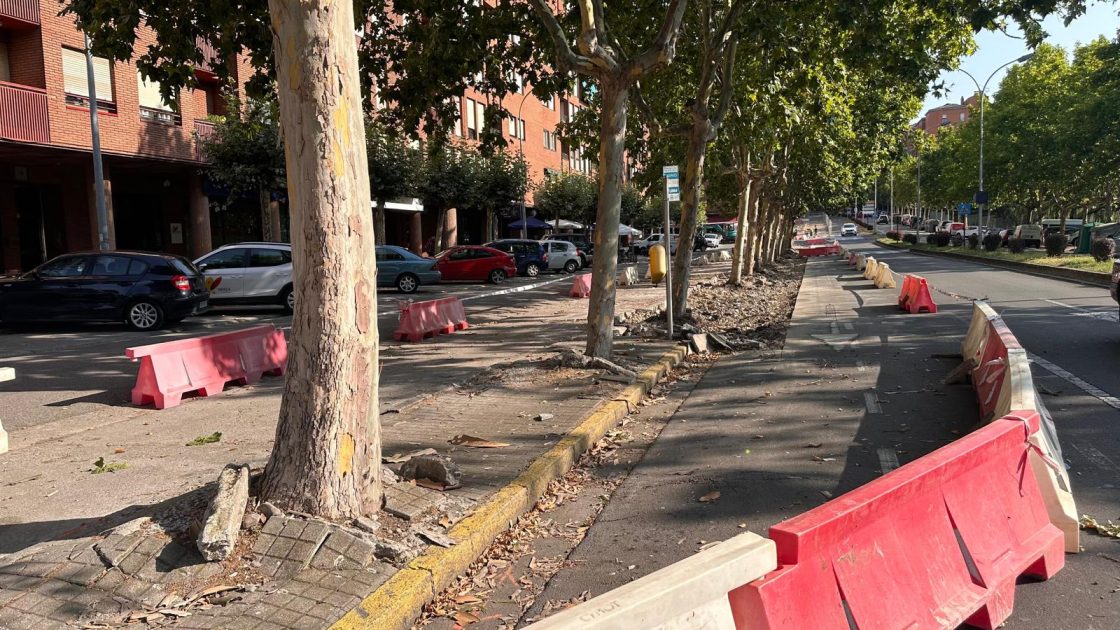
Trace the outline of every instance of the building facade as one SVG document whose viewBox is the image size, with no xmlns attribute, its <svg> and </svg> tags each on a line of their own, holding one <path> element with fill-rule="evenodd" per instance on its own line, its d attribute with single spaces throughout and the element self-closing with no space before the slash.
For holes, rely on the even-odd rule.
<svg viewBox="0 0 1120 630">
<path fill-rule="evenodd" d="M 919 129 L 930 135 L 936 135 L 944 127 L 963 125 L 972 114 L 973 110 L 979 106 L 979 97 L 977 93 L 967 98 L 962 97 L 959 104 L 946 104 L 928 110 L 922 118 L 912 125 L 914 129 Z"/>
<path fill-rule="evenodd" d="M 64 5 L 58 0 L 0 0 L 0 271 L 25 270 L 59 253 L 97 247 L 98 242 L 90 131 L 90 104 L 83 36 L 70 16 L 58 16 Z M 162 101 L 157 84 L 144 81 L 133 63 L 95 57 L 93 62 L 111 246 L 122 249 L 138 249 L 196 255 L 211 249 L 210 210 L 199 168 L 204 164 L 196 138 L 214 129 L 206 117 L 225 113 L 217 76 L 207 68 L 196 69 L 199 88 L 183 92 L 173 106 Z M 248 78 L 249 66 L 242 60 L 230 60 L 232 73 L 240 86 Z M 153 41 L 150 33 L 141 33 L 136 45 L 140 50 Z"/>
<path fill-rule="evenodd" d="M 63 252 L 97 248 L 98 241 L 90 123 L 90 104 L 83 36 L 71 16 L 60 16 L 63 0 L 0 0 L 0 273 L 25 270 Z M 238 90 L 253 73 L 245 58 L 240 56 L 196 68 L 197 88 L 183 91 L 174 104 L 163 103 L 158 85 L 140 76 L 134 63 L 94 57 L 93 64 L 111 248 L 172 252 L 195 258 L 216 245 L 234 240 L 265 238 L 281 240 L 285 234 L 270 234 L 280 222 L 277 215 L 263 227 L 257 199 L 229 200 L 207 183 L 203 175 L 205 163 L 198 140 L 214 130 L 208 117 L 226 114 L 222 88 L 211 64 L 225 63 Z M 593 176 L 594 153 L 569 146 L 557 138 L 557 128 L 586 106 L 576 82 L 566 94 L 543 101 L 531 93 L 531 86 L 523 85 L 497 103 L 509 113 L 501 128 L 510 152 L 525 156 L 534 189 L 550 174 L 571 171 Z M 386 241 L 418 250 L 436 231 L 436 213 L 410 211 L 399 206 L 386 214 Z M 475 243 L 514 233 L 506 228 L 519 211 L 512 207 L 489 231 L 478 213 L 449 213 L 452 240 Z M 477 141 L 484 123 L 483 111 L 494 99 L 468 89 L 457 101 L 460 110 L 451 132 L 466 145 Z M 141 31 L 135 46 L 141 51 L 154 41 L 153 33 Z M 533 191 L 524 200 L 532 215 Z"/>
</svg>

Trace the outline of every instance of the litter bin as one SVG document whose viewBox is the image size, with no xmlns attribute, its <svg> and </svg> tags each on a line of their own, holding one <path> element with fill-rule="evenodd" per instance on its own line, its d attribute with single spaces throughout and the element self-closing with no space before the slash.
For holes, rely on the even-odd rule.
<svg viewBox="0 0 1120 630">
<path fill-rule="evenodd" d="M 1078 240 L 1077 254 L 1089 254 L 1092 238 L 1092 230 L 1096 227 L 1096 223 L 1084 223 L 1081 228 Z"/>
</svg>

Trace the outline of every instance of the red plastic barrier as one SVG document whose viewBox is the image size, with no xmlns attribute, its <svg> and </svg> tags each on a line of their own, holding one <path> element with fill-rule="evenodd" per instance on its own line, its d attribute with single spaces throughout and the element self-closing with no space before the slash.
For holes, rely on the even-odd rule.
<svg viewBox="0 0 1120 630">
<path fill-rule="evenodd" d="M 457 330 L 463 330 L 469 327 L 462 302 L 459 298 L 450 297 L 427 301 L 401 303 L 398 326 L 394 334 L 394 339 L 400 341 L 418 342 L 425 338 L 443 334 L 450 334 Z"/>
<path fill-rule="evenodd" d="M 937 306 L 930 293 L 926 279 L 922 277 L 908 274 L 904 279 L 899 298 L 899 306 L 911 314 L 916 314 L 925 311 L 931 313 L 937 313 Z"/>
<path fill-rule="evenodd" d="M 851 266 L 856 266 L 858 257 L 856 253 L 852 252 L 849 252 L 848 259 L 848 264 Z"/>
<path fill-rule="evenodd" d="M 820 245 L 796 249 L 797 253 L 802 257 L 806 257 L 830 255 L 838 254 L 840 250 L 839 244 L 834 242 L 830 245 Z"/>
<path fill-rule="evenodd" d="M 1028 458 L 1027 436 L 1039 427 L 1037 413 L 1023 419 L 1005 417 L 824 505 L 770 528 L 770 538 L 776 542 L 779 568 L 763 578 L 732 591 L 729 596 L 737 628 L 760 629 L 810 628 L 817 630 L 860 628 L 953 628 L 962 623 L 994 629 L 1012 613 L 1016 579 L 1023 574 L 1047 580 L 1064 565 L 1062 533 L 1051 524 Z"/>
<path fill-rule="evenodd" d="M 591 290 L 591 282 L 592 274 L 583 274 L 575 276 L 569 293 L 569 297 L 580 298 L 589 298 Z"/>
<path fill-rule="evenodd" d="M 125 349 L 127 358 L 142 361 L 132 393 L 132 403 L 138 406 L 152 401 L 157 409 L 178 406 L 183 394 L 197 390 L 203 397 L 222 393 L 226 382 L 235 381 L 245 384 L 258 381 L 264 373 L 284 374 L 287 358 L 287 348 L 284 333 L 271 325 L 264 325 L 243 330 Z"/>
</svg>

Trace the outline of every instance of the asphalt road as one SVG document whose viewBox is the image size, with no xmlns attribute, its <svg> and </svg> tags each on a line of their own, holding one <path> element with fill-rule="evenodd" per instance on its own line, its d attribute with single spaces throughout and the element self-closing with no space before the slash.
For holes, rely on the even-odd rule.
<svg viewBox="0 0 1120 630">
<path fill-rule="evenodd" d="M 824 295 L 792 330 L 782 357 L 736 356 L 719 362 L 706 374 L 641 462 L 619 488 L 587 536 L 526 616 L 538 614 L 547 601 L 567 600 L 589 589 L 594 596 L 686 557 L 707 542 L 729 538 L 746 529 L 764 534 L 771 525 L 822 503 L 954 439 L 979 421 L 969 386 L 939 386 L 940 377 L 956 364 L 937 357 L 958 351 L 975 298 L 987 298 L 1035 359 L 1034 375 L 1055 420 L 1080 513 L 1120 522 L 1120 369 L 1120 329 L 1116 305 L 1104 289 L 883 248 L 862 237 L 842 239 L 847 248 L 872 252 L 899 273 L 921 273 L 936 288 L 937 316 L 904 316 L 890 302 L 896 292 L 871 290 L 862 278 L 842 271 L 814 286 Z M 1120 541 L 1082 532 L 1082 553 L 1067 556 L 1064 570 L 1045 583 L 1021 583 L 1016 592 L 1014 614 L 1003 628 L 1102 629 L 1120 627 Z M 844 343 L 849 336 L 861 340 L 847 353 L 836 353 L 812 339 Z M 715 502 L 699 502 L 699 497 L 716 490 L 721 494 Z"/>
<path fill-rule="evenodd" d="M 207 313 L 163 330 L 143 333 L 115 324 L 63 324 L 0 327 L 0 366 L 16 368 L 17 379 L 0 384 L 0 393 L 4 402 L 0 414 L 6 430 L 21 429 L 74 416 L 107 404 L 115 404 L 128 399 L 137 367 L 123 356 L 126 348 L 215 333 L 261 324 L 271 323 L 282 328 L 290 326 L 292 319 L 275 306 L 217 307 Z M 571 276 L 564 274 L 544 274 L 536 278 L 514 278 L 500 285 L 447 283 L 423 288 L 413 295 L 401 295 L 390 289 L 378 289 L 379 332 L 382 340 L 391 339 L 397 321 L 398 303 L 401 299 L 425 300 L 451 296 L 462 298 L 469 315 L 477 316 L 493 309 L 531 304 L 536 301 L 557 298 L 557 283 L 570 282 Z"/>
</svg>

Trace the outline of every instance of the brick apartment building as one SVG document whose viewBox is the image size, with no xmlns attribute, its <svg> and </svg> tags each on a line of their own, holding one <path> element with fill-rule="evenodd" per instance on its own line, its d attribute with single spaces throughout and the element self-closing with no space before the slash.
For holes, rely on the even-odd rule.
<svg viewBox="0 0 1120 630">
<path fill-rule="evenodd" d="M 932 108 L 926 112 L 924 116 L 911 126 L 915 129 L 920 129 L 930 135 L 936 135 L 942 127 L 953 126 L 959 126 L 968 120 L 974 108 L 979 107 L 979 94 L 974 94 L 966 99 L 962 97 L 959 104 L 947 104 Z"/>
<path fill-rule="evenodd" d="M 70 17 L 59 17 L 63 4 L 58 0 L 0 0 L 0 270 L 27 269 L 58 253 L 96 247 L 97 239 L 91 152 L 90 118 L 83 37 Z M 199 172 L 202 162 L 196 137 L 213 129 L 206 116 L 225 113 L 216 76 L 204 67 L 196 70 L 200 88 L 182 93 L 176 108 L 165 104 L 160 97 L 158 84 L 143 81 L 133 64 L 95 57 L 94 67 L 107 200 L 110 205 L 110 240 L 113 247 L 173 252 L 191 256 L 209 250 L 212 243 L 209 204 Z M 241 60 L 232 64 L 232 73 L 241 85 L 248 76 L 248 66 Z M 142 35 L 138 44 L 151 42 Z"/>
<path fill-rule="evenodd" d="M 500 105 L 509 114 L 503 122 L 501 132 L 507 143 L 507 151 L 517 155 L 524 155 L 532 187 L 539 185 L 551 174 L 570 172 L 593 176 L 595 165 L 593 150 L 581 151 L 557 138 L 557 125 L 568 121 L 585 106 L 577 81 L 573 83 L 572 89 L 563 95 L 543 101 L 530 92 L 531 86 L 523 83 L 521 88 L 501 99 Z M 386 219 L 386 238 L 389 243 L 402 245 L 418 251 L 422 243 L 435 233 L 437 218 L 434 213 L 410 213 L 388 212 Z M 461 213 L 450 211 L 448 220 L 454 223 L 453 240 L 478 244 L 501 236 L 515 236 L 520 233 L 505 226 L 521 217 L 519 209 L 512 208 L 497 217 L 496 234 L 485 234 L 484 218 L 478 213 Z M 460 116 L 452 122 L 451 133 L 465 145 L 473 145 L 483 131 L 484 109 L 494 100 L 468 89 L 457 101 Z M 534 215 L 533 192 L 529 191 L 525 200 L 527 215 Z M 419 232 L 420 238 L 412 237 Z"/>
<path fill-rule="evenodd" d="M 61 0 L 0 0 L 0 272 L 27 269 L 60 253 L 97 247 L 97 232 L 84 41 L 72 18 L 60 16 Z M 225 114 L 219 81 L 208 68 L 195 69 L 199 87 L 182 93 L 175 108 L 161 102 L 158 85 L 143 81 L 133 63 L 94 58 L 94 68 L 112 247 L 161 251 L 197 256 L 226 241 L 262 237 L 258 214 L 248 209 L 249 225 L 225 225 L 232 215 L 209 203 L 222 192 L 211 189 L 201 174 L 204 163 L 196 138 L 214 129 L 207 116 Z M 592 174 L 593 158 L 567 147 L 556 138 L 556 126 L 584 106 L 577 91 L 542 103 L 525 88 L 503 98 L 501 104 L 511 115 L 502 130 L 511 151 L 524 153 L 533 182 L 539 184 L 548 173 L 570 171 Z M 388 242 L 415 247 L 436 232 L 435 213 L 389 212 L 386 223 Z M 480 133 L 486 98 L 470 90 L 459 100 L 461 114 L 452 131 L 468 145 Z M 457 218 L 459 236 L 474 243 L 486 241 L 481 217 L 465 212 Z M 245 58 L 227 59 L 235 85 L 241 86 L 251 73 Z M 512 214 L 498 219 L 498 235 L 507 235 Z M 141 34 L 136 45 L 143 47 L 152 41 L 151 34 Z M 244 200 L 249 208 L 257 207 L 256 199 Z M 526 200 L 532 214 L 532 192 Z"/>
</svg>

